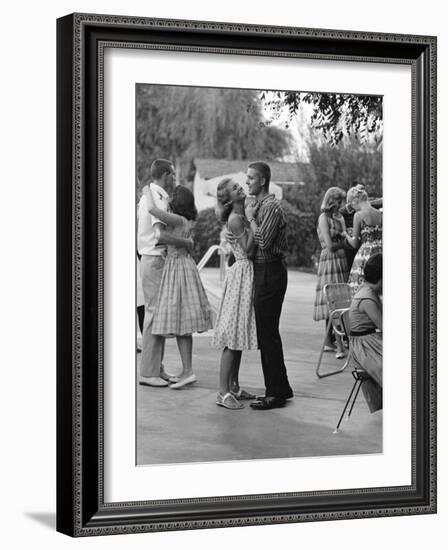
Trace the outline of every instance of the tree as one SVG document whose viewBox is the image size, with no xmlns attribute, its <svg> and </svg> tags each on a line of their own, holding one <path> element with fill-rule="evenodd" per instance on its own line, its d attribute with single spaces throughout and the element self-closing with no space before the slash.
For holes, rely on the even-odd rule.
<svg viewBox="0 0 448 550">
<path fill-rule="evenodd" d="M 316 221 L 313 213 L 300 211 L 288 202 L 283 199 L 282 206 L 286 221 L 286 236 L 288 252 L 286 257 L 286 261 L 289 266 L 310 267 L 313 265 L 313 256 L 316 250 L 319 245 L 316 230 Z"/>
<path fill-rule="evenodd" d="M 259 157 L 269 160 L 280 158 L 290 151 L 291 138 L 287 130 L 263 124 L 263 108 L 257 91 L 248 90 L 170 86 L 141 84 L 137 85 L 136 112 L 137 174 L 143 182 L 149 178 L 149 167 L 153 159 L 158 157 L 167 158 L 175 162 L 180 171 L 181 180 L 185 181 L 192 160 L 196 157 L 235 159 L 247 159 Z"/>
<path fill-rule="evenodd" d="M 361 144 L 372 140 L 378 144 L 382 142 L 382 98 L 378 96 L 366 96 L 350 94 L 328 93 L 314 93 L 290 92 L 261 92 L 260 97 L 266 108 L 272 112 L 271 121 L 278 118 L 280 111 L 286 111 L 288 115 L 287 126 L 298 113 L 302 103 L 312 106 L 311 124 L 314 129 L 320 130 L 327 142 L 333 145 L 338 144 L 344 137 L 355 136 Z"/>
<path fill-rule="evenodd" d="M 369 144 L 361 144 L 354 138 L 344 140 L 333 146 L 325 142 L 320 143 L 311 138 L 308 144 L 309 163 L 302 166 L 304 185 L 300 186 L 295 185 L 288 188 L 284 185 L 284 198 L 301 211 L 313 212 L 316 222 L 320 211 L 321 201 L 326 190 L 330 187 L 337 186 L 346 191 L 357 183 L 362 183 L 370 197 L 382 197 L 382 155 L 375 145 Z"/>
<path fill-rule="evenodd" d="M 220 244 L 220 235 L 222 228 L 222 224 L 217 217 L 214 208 L 208 208 L 199 212 L 193 230 L 193 235 L 194 247 L 192 254 L 196 262 L 199 262 L 211 245 Z M 208 267 L 217 267 L 219 264 L 218 256 L 213 256 L 208 264 Z"/>
</svg>

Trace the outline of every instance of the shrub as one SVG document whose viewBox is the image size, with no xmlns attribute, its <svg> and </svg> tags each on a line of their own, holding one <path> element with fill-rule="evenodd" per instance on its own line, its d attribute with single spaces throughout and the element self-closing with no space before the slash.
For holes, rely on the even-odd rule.
<svg viewBox="0 0 448 550">
<path fill-rule="evenodd" d="M 288 255 L 286 258 L 287 264 L 290 266 L 313 267 L 313 256 L 318 246 L 318 240 L 316 230 L 316 224 L 315 215 L 310 212 L 301 212 L 286 201 L 282 201 L 282 206 L 285 216 L 287 225 L 287 229 L 286 233 L 288 249 Z"/>
<path fill-rule="evenodd" d="M 319 247 L 316 230 L 316 222 L 314 214 L 309 212 L 302 212 L 295 208 L 286 201 L 282 201 L 282 207 L 285 214 L 287 226 L 287 236 L 288 254 L 286 258 L 288 266 L 301 267 L 313 267 L 313 256 Z M 199 262 L 212 244 L 219 244 L 222 225 L 217 219 L 213 207 L 199 212 L 193 231 L 194 248 L 192 254 L 196 262 Z M 215 267 L 219 266 L 219 260 L 216 254 L 207 265 L 210 267 Z"/>
<path fill-rule="evenodd" d="M 212 244 L 219 244 L 222 225 L 218 220 L 215 214 L 214 208 L 208 208 L 199 212 L 193 231 L 194 248 L 192 254 L 196 262 L 199 262 Z M 217 255 L 214 255 L 207 265 L 209 267 L 215 267 L 219 266 L 219 260 Z"/>
</svg>

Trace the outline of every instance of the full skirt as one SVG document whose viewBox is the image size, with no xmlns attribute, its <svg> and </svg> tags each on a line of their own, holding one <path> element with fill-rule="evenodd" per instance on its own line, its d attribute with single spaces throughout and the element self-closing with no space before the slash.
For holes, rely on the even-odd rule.
<svg viewBox="0 0 448 550">
<path fill-rule="evenodd" d="M 222 297 L 217 316 L 214 332 L 213 345 L 220 349 L 228 348 L 234 350 L 247 350 L 258 349 L 256 326 L 253 297 L 254 297 L 254 286 L 253 263 L 247 259 L 242 259 L 236 261 L 229 269 L 226 276 Z"/>
<path fill-rule="evenodd" d="M 165 262 L 153 324 L 152 334 L 167 336 L 178 336 L 187 335 L 197 332 L 204 332 L 212 328 L 211 309 L 194 260 L 188 255 L 186 256 L 168 256 Z"/>
<path fill-rule="evenodd" d="M 344 249 L 340 249 L 333 252 L 327 249 L 323 249 L 319 260 L 317 276 L 316 293 L 314 305 L 314 320 L 317 321 L 327 319 L 329 315 L 328 307 L 323 290 L 326 284 L 335 283 L 346 283 L 348 276 L 348 268 Z"/>
<path fill-rule="evenodd" d="M 351 337 L 350 344 L 351 357 L 359 367 L 363 368 L 369 375 L 371 379 L 363 382 L 362 387 L 363 393 L 371 413 L 382 408 L 382 334 L 378 333 L 374 333 L 369 335 L 361 336 Z"/>
</svg>

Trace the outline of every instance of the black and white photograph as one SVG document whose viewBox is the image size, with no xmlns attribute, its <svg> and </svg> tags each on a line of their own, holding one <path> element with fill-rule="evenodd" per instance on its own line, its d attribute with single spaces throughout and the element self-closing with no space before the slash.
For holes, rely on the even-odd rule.
<svg viewBox="0 0 448 550">
<path fill-rule="evenodd" d="M 362 5 L 358 0 L 307 2 L 240 2 L 103 0 L 39 2 L 6 3 L 1 38 L 3 47 L 2 126 L 2 396 L 2 547 L 6 549 L 88 550 L 203 550 L 276 549 L 387 550 L 395 541 L 406 550 L 442 549 L 448 520 L 448 399 L 448 351 L 441 336 L 448 330 L 448 257 L 445 250 L 444 208 L 448 203 L 448 132 L 448 37 L 444 4 L 438 0 L 406 4 L 384 0 Z"/>
<path fill-rule="evenodd" d="M 154 465 L 381 454 L 383 450 L 383 354 L 382 325 L 383 293 L 383 203 L 383 96 L 313 90 L 265 90 L 152 84 L 149 80 L 135 85 L 136 378 L 136 465 Z"/>
<path fill-rule="evenodd" d="M 436 513 L 435 470 L 435 162 L 435 37 L 269 27 L 77 13 L 58 19 L 58 265 L 58 531 L 74 536 L 199 529 Z"/>
</svg>

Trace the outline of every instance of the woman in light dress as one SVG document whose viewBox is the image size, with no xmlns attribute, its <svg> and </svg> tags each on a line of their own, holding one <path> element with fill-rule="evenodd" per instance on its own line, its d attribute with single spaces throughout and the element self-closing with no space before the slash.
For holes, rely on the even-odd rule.
<svg viewBox="0 0 448 550">
<path fill-rule="evenodd" d="M 193 383 L 197 380 L 192 367 L 192 334 L 206 331 L 212 328 L 211 309 L 194 260 L 186 248 L 179 248 L 169 245 L 163 271 L 152 329 L 153 334 L 161 335 L 166 337 L 175 336 L 181 358 L 183 370 L 178 381 L 170 385 L 170 389 L 178 389 Z M 194 202 L 194 196 L 188 188 L 179 185 L 175 188 L 170 204 L 170 213 L 156 207 L 151 194 L 146 192 L 149 212 L 165 224 L 174 235 L 190 239 L 193 223 L 197 216 L 197 212 Z"/>
<path fill-rule="evenodd" d="M 370 379 L 363 381 L 362 389 L 371 413 L 382 408 L 382 304 L 380 298 L 382 290 L 382 253 L 372 254 L 365 264 L 363 274 L 364 282 L 359 288 L 353 298 L 349 313 L 350 323 L 350 343 L 351 357 L 358 366 L 364 369 L 369 374 Z"/>
<path fill-rule="evenodd" d="M 217 214 L 221 221 L 226 222 L 227 231 L 233 235 L 230 245 L 236 261 L 227 271 L 222 297 L 217 316 L 214 332 L 213 344 L 222 351 L 219 382 L 219 392 L 217 396 L 216 404 L 227 409 L 237 410 L 243 408 L 242 400 L 254 399 L 256 396 L 239 387 L 239 371 L 243 351 L 258 349 L 257 337 L 253 301 L 253 264 L 251 258 L 254 251 L 254 238 L 244 214 L 244 208 L 246 196 L 241 186 L 227 177 L 219 183 L 217 190 Z"/>
<path fill-rule="evenodd" d="M 382 253 L 382 212 L 372 207 L 369 201 L 366 191 L 361 186 L 356 186 L 349 189 L 347 196 L 347 204 L 356 211 L 353 220 L 353 228 L 352 237 L 345 231 L 344 236 L 349 244 L 354 248 L 358 250 L 352 265 L 348 281 L 354 295 L 364 281 L 364 267 L 367 261 L 373 254 Z"/>
<path fill-rule="evenodd" d="M 314 307 L 314 321 L 325 320 L 328 326 L 329 314 L 327 302 L 324 293 L 324 285 L 332 283 L 347 283 L 348 271 L 346 258 L 344 234 L 346 234 L 345 222 L 340 212 L 346 193 L 338 187 L 331 187 L 326 191 L 321 207 L 321 214 L 318 220 L 317 232 L 322 248 L 318 265 L 316 291 Z M 325 345 L 325 351 L 336 351 L 336 356 L 339 360 L 345 357 L 342 341 L 339 335 L 333 333 L 336 343 L 336 349 L 331 341 L 332 331 Z"/>
</svg>

